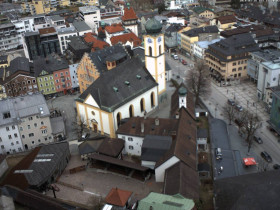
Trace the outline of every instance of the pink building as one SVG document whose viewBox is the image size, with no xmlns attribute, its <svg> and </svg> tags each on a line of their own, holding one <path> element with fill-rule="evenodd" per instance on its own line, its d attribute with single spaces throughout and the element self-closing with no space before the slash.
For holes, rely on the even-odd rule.
<svg viewBox="0 0 280 210">
<path fill-rule="evenodd" d="M 57 70 L 53 72 L 54 77 L 54 81 L 56 90 L 56 92 L 60 92 L 64 91 L 64 92 L 69 89 L 72 89 L 71 77 L 70 75 L 69 66 L 68 68 Z"/>
</svg>

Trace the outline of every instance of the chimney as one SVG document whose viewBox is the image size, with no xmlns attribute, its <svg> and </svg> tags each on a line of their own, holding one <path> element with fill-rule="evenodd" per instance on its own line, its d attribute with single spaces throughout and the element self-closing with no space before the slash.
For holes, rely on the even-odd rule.
<svg viewBox="0 0 280 210">
<path fill-rule="evenodd" d="M 159 120 L 157 116 L 155 120 L 155 125 L 158 126 L 159 126 Z"/>
<path fill-rule="evenodd" d="M 144 122 L 141 122 L 141 133 L 144 133 Z"/>
<path fill-rule="evenodd" d="M 175 117 L 177 119 L 179 119 L 179 112 L 176 112 Z"/>
</svg>

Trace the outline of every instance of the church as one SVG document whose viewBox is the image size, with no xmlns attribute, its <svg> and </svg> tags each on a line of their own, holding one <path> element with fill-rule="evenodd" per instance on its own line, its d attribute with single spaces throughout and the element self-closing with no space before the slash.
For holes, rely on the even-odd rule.
<svg viewBox="0 0 280 210">
<path fill-rule="evenodd" d="M 129 58 L 120 64 L 102 74 L 82 93 L 76 101 L 77 112 L 81 123 L 95 131 L 113 138 L 116 137 L 116 131 L 121 123 L 122 119 L 138 116 L 143 117 L 145 114 L 150 112 L 157 108 L 158 104 L 158 95 L 164 92 L 166 87 L 165 80 L 164 36 L 161 32 L 162 24 L 153 18 L 147 21 L 146 28 L 147 33 L 144 37 L 145 55 L 145 66 L 139 58 L 135 57 Z"/>
</svg>

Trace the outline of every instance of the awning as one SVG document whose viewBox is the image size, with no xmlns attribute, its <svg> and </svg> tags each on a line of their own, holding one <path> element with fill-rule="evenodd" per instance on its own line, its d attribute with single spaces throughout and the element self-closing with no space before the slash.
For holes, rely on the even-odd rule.
<svg viewBox="0 0 280 210">
<path fill-rule="evenodd" d="M 247 166 L 256 165 L 257 164 L 254 158 L 249 157 L 247 158 L 243 158 L 244 164 Z"/>
</svg>

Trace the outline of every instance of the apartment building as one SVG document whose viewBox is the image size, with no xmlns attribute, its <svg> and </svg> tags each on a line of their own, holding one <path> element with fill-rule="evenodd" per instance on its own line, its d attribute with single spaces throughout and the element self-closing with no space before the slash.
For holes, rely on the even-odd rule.
<svg viewBox="0 0 280 210">
<path fill-rule="evenodd" d="M 17 48 L 20 44 L 20 38 L 17 31 L 15 26 L 13 23 L 9 22 L 5 22 L 5 23 L 0 24 L 0 51 L 8 50 Z"/>
<path fill-rule="evenodd" d="M 237 21 L 234 15 L 229 15 L 227 16 L 223 16 L 215 18 L 210 21 L 210 25 L 216 25 L 220 31 L 232 29 L 237 22 Z"/>
<path fill-rule="evenodd" d="M 24 13 L 30 13 L 31 15 L 40 14 L 47 14 L 51 12 L 56 11 L 58 5 L 70 6 L 70 1 L 68 0 L 64 0 L 60 1 L 56 0 L 31 0 L 33 1 L 28 1 L 22 2 L 21 6 Z"/>
<path fill-rule="evenodd" d="M 209 42 L 208 40 L 204 41 L 199 41 L 194 43 L 193 46 L 193 50 L 192 54 L 196 57 L 200 59 L 204 59 L 205 55 L 205 51 L 207 50 L 209 45 L 213 44 L 220 41 L 222 39 L 218 38 L 220 39 L 213 39 L 212 41 L 210 36 L 209 38 Z"/>
<path fill-rule="evenodd" d="M 195 7 L 193 10 L 193 11 L 195 14 L 196 15 L 199 17 L 204 18 L 213 19 L 215 16 L 215 14 L 211 9 L 203 7 Z"/>
<path fill-rule="evenodd" d="M 258 81 L 257 86 L 257 90 L 258 98 L 266 102 L 267 98 L 267 88 L 275 87 L 280 85 L 280 58 L 278 57 L 279 58 L 273 60 L 260 63 L 259 68 Z"/>
<path fill-rule="evenodd" d="M 59 43 L 60 43 L 60 48 L 61 54 L 64 54 L 66 50 L 68 47 L 68 43 L 70 42 L 69 37 L 76 36 L 78 36 L 77 30 L 73 26 L 71 27 L 59 29 L 57 30 Z"/>
<path fill-rule="evenodd" d="M 47 104 L 43 96 L 38 93 L 30 95 L 26 95 L 18 97 L 6 99 L 0 101 L 0 116 L 2 120 L 0 122 L 0 154 L 9 154 L 19 152 L 33 148 L 37 146 L 42 143 L 48 143 L 53 141 L 51 133 L 52 133 L 49 116 L 50 114 L 48 109 Z"/>
<path fill-rule="evenodd" d="M 69 66 L 67 61 L 57 55 L 50 55 L 45 58 L 41 58 L 34 60 L 34 69 L 37 80 L 39 91 L 41 91 L 44 95 L 53 94 L 53 93 L 65 91 L 72 88 L 71 78 L 69 70 Z"/>
<path fill-rule="evenodd" d="M 211 37 L 211 39 L 215 39 L 219 38 L 219 31 L 217 27 L 218 26 L 207 26 L 205 27 L 195 28 L 181 33 L 181 49 L 190 54 L 193 52 L 193 44 L 196 42 L 200 41 L 209 40 L 209 37 Z"/>
<path fill-rule="evenodd" d="M 99 21 L 101 21 L 100 10 L 98 7 L 94 6 L 87 6 L 83 7 L 79 7 L 79 15 L 82 21 L 83 20 L 93 31 L 97 32 L 97 30 L 99 26 Z"/>
<path fill-rule="evenodd" d="M 14 105 L 14 109 L 17 114 L 19 121 L 17 124 L 19 130 L 20 136 L 24 150 L 32 149 L 40 144 L 53 142 L 52 131 L 50 120 L 50 113 L 47 104 L 43 95 L 39 93 L 36 93 L 31 95 L 27 95 L 11 99 Z"/>
<path fill-rule="evenodd" d="M 240 34 L 220 41 L 208 46 L 208 50 L 206 50 L 206 61 L 212 73 L 212 75 L 218 82 L 224 81 L 224 85 L 228 83 L 232 80 L 234 80 L 242 78 L 247 77 L 247 61 L 250 57 L 250 52 L 258 51 L 259 48 L 250 34 Z"/>
<path fill-rule="evenodd" d="M 48 28 L 42 28 L 35 32 L 29 32 L 25 33 L 23 46 L 25 55 L 29 60 L 33 60 L 37 58 L 38 57 L 45 57 L 50 54 L 52 53 L 56 53 L 60 54 L 61 51 L 57 33 L 54 27 L 50 27 Z"/>
<path fill-rule="evenodd" d="M 97 0 L 77 0 L 77 3 L 82 4 L 86 6 L 99 6 L 99 1 Z"/>
<path fill-rule="evenodd" d="M 1 69 L 0 70 L 3 74 L 1 80 L 1 84 L 5 87 L 6 93 L 6 95 L 10 97 L 14 97 L 27 94 L 27 93 L 31 93 L 38 92 L 38 88 L 36 80 L 31 64 L 30 64 L 28 59 L 24 57 L 18 57 L 16 58 L 10 62 L 10 64 L 7 68 Z"/>
</svg>

